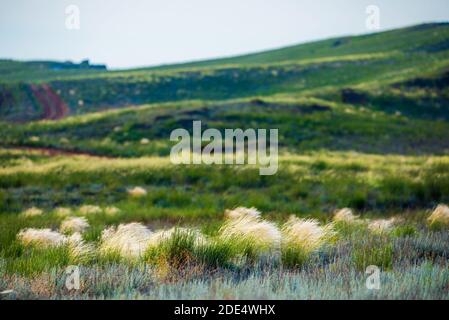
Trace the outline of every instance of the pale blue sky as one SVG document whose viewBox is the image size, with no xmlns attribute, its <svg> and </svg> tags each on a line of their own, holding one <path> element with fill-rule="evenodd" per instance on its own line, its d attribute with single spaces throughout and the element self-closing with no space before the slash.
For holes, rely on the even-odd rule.
<svg viewBox="0 0 449 320">
<path fill-rule="evenodd" d="M 113 68 L 135 67 L 227 56 L 263 50 L 335 36 L 365 33 L 369 32 L 365 26 L 366 15 L 365 8 L 372 3 L 380 8 L 381 30 L 431 21 L 449 21 L 449 0 L 322 0 L 155 0 L 0 0 L 0 58 L 12 58 L 22 60 L 38 59 L 67 60 L 79 61 L 88 57 L 93 63 L 104 63 Z M 71 4 L 77 5 L 80 9 L 81 29 L 77 31 L 65 29 L 65 7 Z"/>
</svg>

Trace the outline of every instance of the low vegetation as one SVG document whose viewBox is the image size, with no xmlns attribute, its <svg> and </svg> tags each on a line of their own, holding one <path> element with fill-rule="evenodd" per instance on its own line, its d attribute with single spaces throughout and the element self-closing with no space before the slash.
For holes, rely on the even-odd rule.
<svg viewBox="0 0 449 320">
<path fill-rule="evenodd" d="M 53 70 L 54 63 L 0 61 L 0 299 L 122 299 L 449 299 L 449 111 L 448 107 L 449 27 L 445 23 L 423 25 L 371 35 L 332 39 L 251 55 L 196 63 L 135 70 L 110 71 L 93 69 Z M 168 157 L 173 143 L 168 139 L 173 129 L 184 128 L 191 132 L 193 120 L 201 120 L 203 128 L 230 129 L 279 129 L 279 170 L 273 176 L 260 176 L 258 165 L 173 165 Z M 80 270 L 80 288 L 72 291 L 64 285 L 68 272 L 75 266 Z M 380 290 L 369 290 L 365 284 L 371 270 L 380 270 Z"/>
</svg>

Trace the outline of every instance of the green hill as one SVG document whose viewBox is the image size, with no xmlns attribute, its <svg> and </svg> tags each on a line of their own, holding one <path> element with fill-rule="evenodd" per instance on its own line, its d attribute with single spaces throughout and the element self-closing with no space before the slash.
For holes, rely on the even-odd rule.
<svg viewBox="0 0 449 320">
<path fill-rule="evenodd" d="M 110 71 L 100 68 L 52 62 L 26 62 L 0 61 L 0 117 L 4 123 L 1 130 L 2 145 L 47 147 L 125 157 L 153 154 L 166 155 L 169 151 L 168 134 L 175 128 L 188 125 L 193 120 L 202 120 L 205 125 L 221 129 L 236 127 L 267 127 L 280 128 L 280 147 L 297 151 L 326 149 L 335 150 L 352 150 L 374 153 L 446 153 L 449 147 L 449 92 L 448 87 L 449 53 L 449 23 L 434 23 L 367 35 L 331 39 L 244 56 L 178 65 L 120 71 Z M 59 120 L 54 122 L 36 122 L 20 125 L 16 123 L 42 119 Z M 152 143 L 145 145 L 140 144 L 141 139 L 149 139 Z M 120 109 L 113 112 L 108 109 Z"/>
<path fill-rule="evenodd" d="M 170 65 L 153 68 L 151 69 L 171 69 L 185 67 L 209 67 L 230 64 L 237 64 L 241 65 L 252 64 L 267 64 L 290 61 L 290 62 L 304 60 L 323 58 L 331 58 L 357 54 L 370 54 L 383 52 L 388 53 L 395 51 L 401 51 L 409 53 L 425 52 L 432 53 L 449 50 L 449 23 L 430 23 L 390 31 L 366 35 L 335 38 L 262 52 L 235 57 L 181 64 Z M 410 41 L 412 37 L 414 41 Z"/>
</svg>

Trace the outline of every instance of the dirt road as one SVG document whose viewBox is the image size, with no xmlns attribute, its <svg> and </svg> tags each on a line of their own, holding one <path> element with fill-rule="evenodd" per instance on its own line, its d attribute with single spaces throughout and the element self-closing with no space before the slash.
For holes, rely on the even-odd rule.
<svg viewBox="0 0 449 320">
<path fill-rule="evenodd" d="M 60 96 L 56 94 L 52 88 L 47 83 L 42 85 L 31 85 L 31 89 L 34 96 L 39 103 L 42 107 L 44 112 L 43 119 L 52 120 L 56 120 L 61 119 L 67 116 L 70 112 L 68 105 L 64 102 Z"/>
</svg>

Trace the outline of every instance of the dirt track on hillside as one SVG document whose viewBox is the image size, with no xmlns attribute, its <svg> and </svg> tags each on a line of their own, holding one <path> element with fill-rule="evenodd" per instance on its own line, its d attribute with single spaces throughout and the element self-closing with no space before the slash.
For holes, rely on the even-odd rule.
<svg viewBox="0 0 449 320">
<path fill-rule="evenodd" d="M 56 120 L 61 119 L 67 116 L 71 112 L 68 106 L 59 95 L 57 95 L 51 87 L 47 83 L 42 85 L 31 85 L 31 89 L 34 96 L 42 107 L 44 112 L 43 119 L 50 120 Z"/>
</svg>

